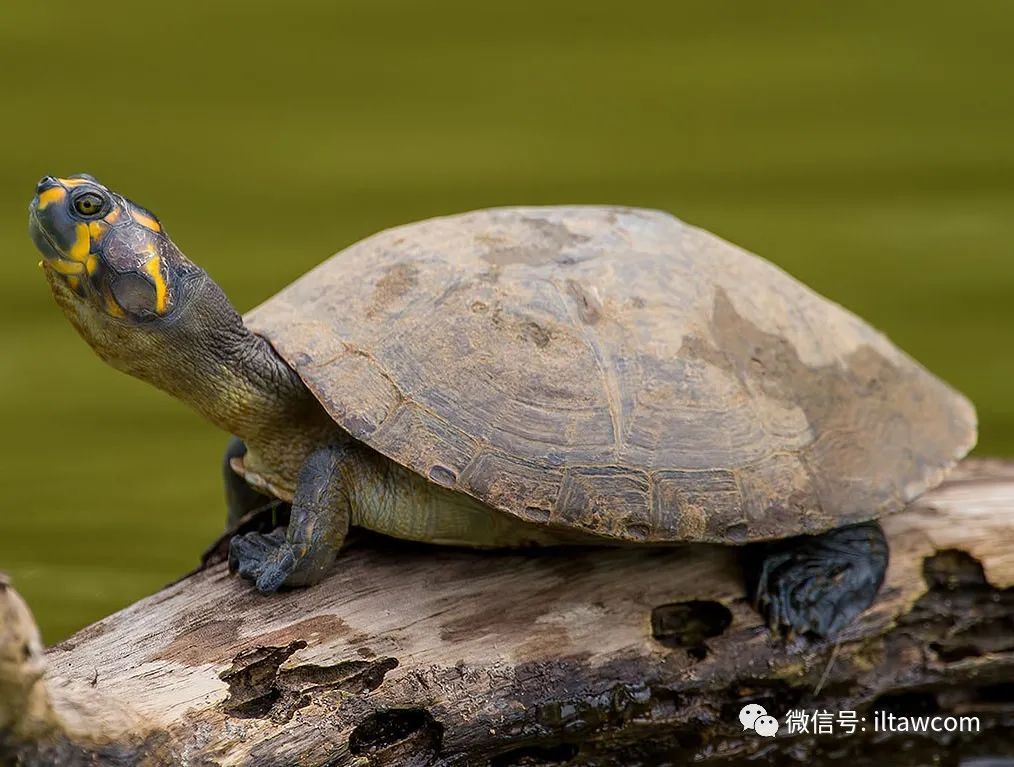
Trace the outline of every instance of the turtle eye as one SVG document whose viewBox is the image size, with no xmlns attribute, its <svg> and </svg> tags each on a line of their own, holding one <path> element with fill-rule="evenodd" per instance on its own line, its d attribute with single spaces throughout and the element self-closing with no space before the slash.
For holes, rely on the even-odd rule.
<svg viewBox="0 0 1014 767">
<path fill-rule="evenodd" d="M 86 192 L 75 199 L 73 203 L 75 211 L 79 214 L 86 217 L 94 217 L 100 214 L 104 207 L 104 199 L 98 194 L 94 192 Z"/>
</svg>

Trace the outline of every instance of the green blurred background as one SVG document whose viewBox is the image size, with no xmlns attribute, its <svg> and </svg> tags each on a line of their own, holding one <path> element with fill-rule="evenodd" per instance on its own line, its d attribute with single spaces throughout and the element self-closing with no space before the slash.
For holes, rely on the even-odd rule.
<svg viewBox="0 0 1014 767">
<path fill-rule="evenodd" d="M 88 171 L 158 213 L 180 247 L 214 275 L 241 309 L 250 308 L 338 248 L 382 228 L 438 214 L 512 203 L 608 202 L 663 208 L 749 247 L 886 330 L 900 345 L 975 399 L 981 418 L 980 454 L 1014 454 L 1011 335 L 1014 324 L 1014 4 L 993 1 L 935 2 L 767 3 L 743 2 L 508 3 L 299 0 L 233 3 L 184 0 L 163 4 L 14 1 L 5 5 L 0 23 L 0 291 L 0 424 L 0 561 L 33 606 L 49 643 L 155 589 L 193 565 L 200 550 L 220 529 L 224 514 L 218 467 L 225 436 L 169 397 L 104 367 L 53 305 L 26 232 L 26 208 L 38 176 Z"/>
</svg>

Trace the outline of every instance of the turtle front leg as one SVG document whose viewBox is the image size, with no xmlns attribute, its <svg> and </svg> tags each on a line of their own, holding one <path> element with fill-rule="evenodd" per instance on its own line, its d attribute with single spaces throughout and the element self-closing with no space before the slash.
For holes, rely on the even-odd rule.
<svg viewBox="0 0 1014 767">
<path fill-rule="evenodd" d="M 758 545 L 752 553 L 755 557 L 753 593 L 754 603 L 774 632 L 832 638 L 851 622 L 872 603 L 883 581 L 888 561 L 888 545 L 879 523 L 872 522 L 832 530 L 818 536 L 805 536 Z"/>
<path fill-rule="evenodd" d="M 254 582 L 261 593 L 273 593 L 281 587 L 309 586 L 320 581 L 329 569 L 349 530 L 351 511 L 341 466 L 348 456 L 348 447 L 328 446 L 317 449 L 306 458 L 299 473 L 288 526 L 266 534 L 254 532 L 234 537 L 230 545 L 229 562 L 230 570 Z"/>
</svg>

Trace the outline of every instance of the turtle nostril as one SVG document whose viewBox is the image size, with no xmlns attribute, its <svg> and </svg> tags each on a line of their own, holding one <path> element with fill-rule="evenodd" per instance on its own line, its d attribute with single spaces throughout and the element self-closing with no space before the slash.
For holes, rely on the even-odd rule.
<svg viewBox="0 0 1014 767">
<path fill-rule="evenodd" d="M 51 176 L 45 176 L 37 183 L 37 193 L 41 193 L 48 189 L 58 185 L 57 180 Z"/>
</svg>

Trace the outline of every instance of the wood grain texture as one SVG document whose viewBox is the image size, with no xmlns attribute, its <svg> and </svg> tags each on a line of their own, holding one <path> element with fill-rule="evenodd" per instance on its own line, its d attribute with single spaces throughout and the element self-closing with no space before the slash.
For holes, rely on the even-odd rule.
<svg viewBox="0 0 1014 767">
<path fill-rule="evenodd" d="M 270 340 L 340 424 L 359 440 L 426 477 L 532 522 L 635 542 L 687 541 L 742 542 L 824 530 L 893 512 L 936 483 L 975 443 L 975 413 L 968 401 L 918 365 L 867 324 L 758 257 L 659 211 L 604 207 L 500 208 L 426 221 L 380 233 L 340 252 L 246 316 L 247 325 Z M 292 487 L 291 476 L 275 482 Z"/>
<path fill-rule="evenodd" d="M 594 765 L 732 764 L 749 755 L 791 763 L 854 764 L 855 753 L 879 754 L 894 764 L 919 764 L 919 744 L 943 748 L 939 741 L 916 738 L 916 750 L 906 751 L 901 736 L 762 739 L 743 732 L 735 716 L 742 705 L 755 700 L 781 716 L 790 708 L 870 711 L 875 707 L 979 715 L 984 729 L 974 741 L 951 737 L 948 754 L 972 754 L 989 744 L 1010 749 L 1014 698 L 1014 464 L 968 460 L 945 484 L 884 524 L 893 552 L 886 583 L 876 603 L 841 638 L 840 644 L 774 641 L 745 600 L 735 548 L 699 546 L 682 549 L 564 550 L 494 555 L 372 540 L 352 548 L 323 583 L 309 590 L 264 597 L 219 568 L 197 574 L 89 627 L 49 650 L 45 680 L 11 688 L 11 679 L 23 680 L 12 648 L 31 628 L 0 633 L 0 689 L 21 689 L 27 701 L 0 732 L 0 754 L 19 764 L 288 765 Z M 0 608 L 9 609 L 13 590 L 2 589 Z"/>
</svg>

